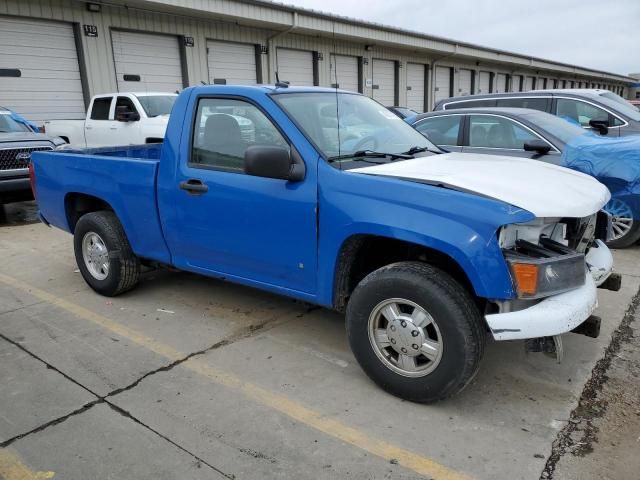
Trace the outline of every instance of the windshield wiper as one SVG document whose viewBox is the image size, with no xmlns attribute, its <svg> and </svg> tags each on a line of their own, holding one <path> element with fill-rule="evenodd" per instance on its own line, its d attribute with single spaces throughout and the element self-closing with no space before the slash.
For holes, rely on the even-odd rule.
<svg viewBox="0 0 640 480">
<path fill-rule="evenodd" d="M 344 159 L 352 159 L 356 161 L 363 158 L 390 158 L 391 160 L 400 159 L 409 159 L 413 158 L 410 154 L 402 153 L 392 153 L 378 152 L 370 150 L 361 150 L 348 154 L 330 157 L 327 161 L 332 162 Z"/>
<path fill-rule="evenodd" d="M 426 152 L 426 151 L 437 154 L 441 154 L 445 152 L 444 151 L 427 147 L 423 147 L 413 146 L 408 151 L 404 152 L 404 154 L 409 155 L 414 155 L 417 153 Z"/>
</svg>

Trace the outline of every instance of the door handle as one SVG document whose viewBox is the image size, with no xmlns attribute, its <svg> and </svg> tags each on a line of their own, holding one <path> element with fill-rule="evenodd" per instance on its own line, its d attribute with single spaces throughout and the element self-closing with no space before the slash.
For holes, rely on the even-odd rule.
<svg viewBox="0 0 640 480">
<path fill-rule="evenodd" d="M 87 130 L 91 130 L 93 128 L 90 126 L 85 126 L 86 131 Z"/>
<path fill-rule="evenodd" d="M 201 180 L 195 179 L 190 179 L 179 183 L 180 189 L 184 190 L 192 194 L 200 194 L 208 192 L 208 186 L 204 184 Z"/>
</svg>

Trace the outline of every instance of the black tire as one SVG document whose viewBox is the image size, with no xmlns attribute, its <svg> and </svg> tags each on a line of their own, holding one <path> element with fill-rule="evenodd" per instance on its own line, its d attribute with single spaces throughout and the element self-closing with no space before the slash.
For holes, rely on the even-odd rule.
<svg viewBox="0 0 640 480">
<path fill-rule="evenodd" d="M 132 250 L 121 224 L 114 213 L 110 211 L 98 211 L 83 215 L 77 223 L 74 232 L 74 245 L 75 255 L 78 267 L 86 283 L 99 294 L 110 297 L 118 295 L 134 287 L 138 281 L 140 269 L 140 262 Z M 83 239 L 89 233 L 95 233 L 104 241 L 108 254 L 108 272 L 105 279 L 96 278 L 90 271 L 85 261 L 83 253 Z"/>
<path fill-rule="evenodd" d="M 445 272 L 422 262 L 400 262 L 383 267 L 369 274 L 355 289 L 348 303 L 346 315 L 347 332 L 351 348 L 358 362 L 369 377 L 382 388 L 394 395 L 410 401 L 425 403 L 443 400 L 461 391 L 473 378 L 477 372 L 484 349 L 486 331 L 483 319 L 471 296 L 461 285 Z M 404 376 L 391 369 L 378 356 L 369 336 L 369 318 L 380 304 L 389 299 L 406 299 L 418 305 L 430 314 L 437 326 L 442 344 L 442 353 L 432 372 L 415 378 Z"/>
<path fill-rule="evenodd" d="M 634 219 L 633 224 L 630 229 L 626 234 L 619 238 L 606 242 L 607 246 L 614 249 L 622 249 L 630 247 L 640 240 L 640 221 Z"/>
</svg>

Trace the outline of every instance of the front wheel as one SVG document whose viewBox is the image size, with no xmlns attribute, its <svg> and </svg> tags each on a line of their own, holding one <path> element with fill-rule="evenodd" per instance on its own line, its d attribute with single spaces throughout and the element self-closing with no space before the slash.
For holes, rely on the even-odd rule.
<svg viewBox="0 0 640 480">
<path fill-rule="evenodd" d="M 607 246 L 616 249 L 626 248 L 631 246 L 637 242 L 640 238 L 640 222 L 635 219 L 633 209 L 628 203 L 618 198 L 612 198 L 607 205 L 603 209 L 612 216 L 612 220 L 613 238 L 607 242 Z"/>
<path fill-rule="evenodd" d="M 74 232 L 74 250 L 78 267 L 84 279 L 90 287 L 100 294 L 107 296 L 115 296 L 134 287 L 138 280 L 140 269 L 139 260 L 133 252 L 123 229 L 115 214 L 110 211 L 98 211 L 83 215 L 76 225 Z"/>
<path fill-rule="evenodd" d="M 355 289 L 348 304 L 346 317 L 348 337 L 353 353 L 366 374 L 382 388 L 399 397 L 416 402 L 432 402 L 444 399 L 461 391 L 477 373 L 485 342 L 485 331 L 482 318 L 472 298 L 463 287 L 444 271 L 420 262 L 401 262 L 384 267 L 368 275 Z"/>
</svg>

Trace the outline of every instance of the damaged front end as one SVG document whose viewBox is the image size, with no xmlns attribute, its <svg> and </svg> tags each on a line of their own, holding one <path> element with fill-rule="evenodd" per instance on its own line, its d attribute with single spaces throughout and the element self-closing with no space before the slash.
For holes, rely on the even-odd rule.
<svg viewBox="0 0 640 480">
<path fill-rule="evenodd" d="M 613 258 L 605 243 L 611 234 L 611 220 L 608 214 L 602 211 L 584 218 L 538 218 L 531 222 L 504 226 L 498 231 L 498 240 L 512 277 L 516 299 L 491 302 L 485 318 L 496 340 L 508 340 L 525 339 L 527 351 L 539 351 L 554 354 L 560 362 L 562 356 L 562 341 L 560 335 L 571 331 L 594 337 L 598 337 L 600 320 L 591 314 L 597 306 L 597 287 L 617 291 L 620 287 L 620 276 L 612 272 Z"/>
</svg>

